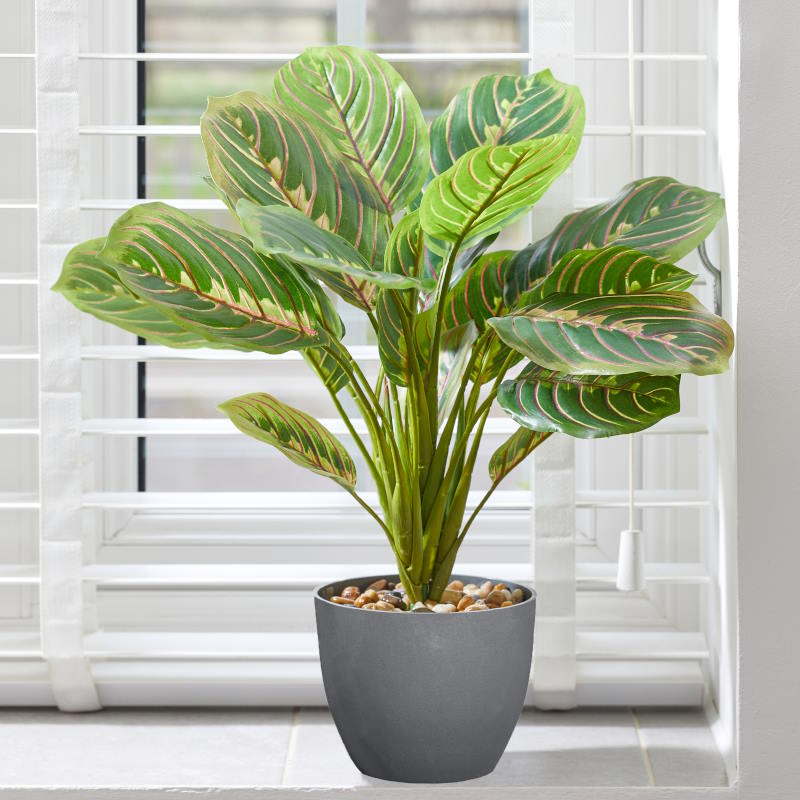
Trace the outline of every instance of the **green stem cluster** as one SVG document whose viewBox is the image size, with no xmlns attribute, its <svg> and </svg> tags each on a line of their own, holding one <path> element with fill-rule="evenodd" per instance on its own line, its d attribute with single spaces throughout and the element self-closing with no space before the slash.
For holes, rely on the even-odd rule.
<svg viewBox="0 0 800 800">
<path fill-rule="evenodd" d="M 353 490 L 353 497 L 376 519 L 391 545 L 404 587 L 412 601 L 438 600 L 447 584 L 463 537 L 497 485 L 493 484 L 464 525 L 471 480 L 484 427 L 499 385 L 512 361 L 506 361 L 489 387 L 487 376 L 494 333 L 490 328 L 476 338 L 450 413 L 440 426 L 438 404 L 438 358 L 443 334 L 445 302 L 460 243 L 456 242 L 450 251 L 435 299 L 435 322 L 430 353 L 422 357 L 415 332 L 419 296 L 415 290 L 393 291 L 391 297 L 401 324 L 408 353 L 407 385 L 402 393 L 385 377 L 382 367 L 373 387 L 346 347 L 334 339 L 327 350 L 348 376 L 347 390 L 365 421 L 369 439 L 366 443 L 354 427 L 335 392 L 329 389 L 335 406 L 366 463 L 375 483 L 382 511 L 382 518 Z"/>
</svg>

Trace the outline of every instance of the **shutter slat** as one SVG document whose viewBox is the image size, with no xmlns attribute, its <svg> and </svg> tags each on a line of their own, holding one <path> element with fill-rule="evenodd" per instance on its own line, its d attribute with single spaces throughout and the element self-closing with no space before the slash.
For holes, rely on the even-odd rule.
<svg viewBox="0 0 800 800">
<path fill-rule="evenodd" d="M 204 587 L 259 588 L 278 590 L 310 591 L 320 584 L 353 575 L 390 574 L 396 571 L 394 564 L 386 563 L 332 564 L 283 563 L 277 564 L 252 563 L 240 564 L 91 564 L 84 567 L 84 580 L 101 587 L 138 589 Z M 648 582 L 692 584 L 707 583 L 710 577 L 701 563 L 657 563 L 645 564 L 645 577 Z M 533 578 L 532 565 L 521 563 L 470 563 L 460 565 L 460 570 L 480 575 L 497 576 L 516 582 L 529 583 Z M 614 583 L 616 565 L 602 563 L 577 563 L 577 583 Z M 35 578 L 35 566 L 27 567 L 10 567 L 0 573 L 0 582 L 21 582 L 30 577 L 30 570 Z"/>
</svg>

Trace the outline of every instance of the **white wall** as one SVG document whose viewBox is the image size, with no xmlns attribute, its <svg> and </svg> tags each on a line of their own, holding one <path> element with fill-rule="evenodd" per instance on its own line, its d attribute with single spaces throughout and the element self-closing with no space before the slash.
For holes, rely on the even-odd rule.
<svg viewBox="0 0 800 800">
<path fill-rule="evenodd" d="M 741 797 L 768 800 L 796 799 L 800 794 L 800 625 L 797 618 L 800 542 L 797 508 L 800 479 L 800 261 L 797 250 L 800 227 L 800 105 L 797 100 L 800 59 L 797 38 L 800 27 L 800 5 L 794 0 L 739 0 L 741 35 L 738 267 L 737 369 L 739 492 L 738 518 L 739 544 L 741 724 L 740 759 Z"/>
</svg>

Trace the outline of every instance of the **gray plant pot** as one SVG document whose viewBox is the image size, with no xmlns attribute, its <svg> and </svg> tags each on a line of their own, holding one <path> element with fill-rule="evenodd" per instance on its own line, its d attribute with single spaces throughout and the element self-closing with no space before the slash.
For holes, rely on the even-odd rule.
<svg viewBox="0 0 800 800">
<path fill-rule="evenodd" d="M 328 600 L 350 584 L 363 588 L 382 577 L 397 581 L 397 576 L 370 576 L 326 584 L 315 591 L 316 620 L 323 680 L 331 713 L 350 757 L 363 774 L 385 780 L 427 783 L 460 781 L 486 775 L 494 769 L 507 744 L 520 715 L 530 675 L 536 594 L 524 586 L 525 600 L 513 606 L 476 613 L 386 613 L 339 605 Z M 482 583 L 486 578 L 459 575 L 454 577 L 468 583 Z M 512 590 L 517 585 L 504 581 Z"/>
</svg>

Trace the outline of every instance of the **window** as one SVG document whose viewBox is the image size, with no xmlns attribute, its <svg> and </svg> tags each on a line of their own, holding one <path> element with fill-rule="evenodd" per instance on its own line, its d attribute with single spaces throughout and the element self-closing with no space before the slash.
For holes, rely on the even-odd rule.
<svg viewBox="0 0 800 800">
<path fill-rule="evenodd" d="M 52 702 L 45 659 L 90 665 L 56 678 L 63 693 L 76 681 L 98 692 L 101 703 L 319 703 L 324 700 L 316 660 L 311 604 L 298 599 L 326 578 L 377 571 L 389 558 L 382 539 L 350 498 L 237 433 L 214 411 L 217 403 L 236 394 L 266 387 L 325 421 L 347 439 L 300 357 L 166 350 L 72 313 L 47 289 L 67 242 L 102 234 L 120 211 L 142 198 L 160 198 L 225 225 L 229 215 L 201 180 L 206 166 L 196 126 L 207 94 L 222 95 L 247 87 L 266 90 L 277 67 L 303 46 L 340 41 L 375 47 L 404 74 L 431 117 L 458 89 L 486 72 L 525 72 L 550 66 L 560 78 L 578 82 L 587 100 L 587 132 L 574 168 L 540 202 L 533 216 L 504 233 L 503 247 L 520 247 L 550 228 L 566 211 L 607 198 L 631 177 L 664 173 L 715 189 L 714 53 L 709 49 L 715 16 L 714 2 L 611 0 L 470 2 L 447 0 L 297 0 L 291 4 L 236 0 L 223 5 L 205 0 L 84 1 L 80 18 L 66 25 L 79 46 L 74 125 L 49 112 L 55 77 L 30 57 L 34 47 L 33 3 L 16 0 L 17 26 L 7 25 L 0 67 L 19 92 L 15 114 L 1 124 L 27 127 L 2 134 L 11 142 L 1 223 L 17 247 L 0 280 L 15 312 L 1 320 L 0 372 L 14 391 L 2 397 L 2 572 L 0 660 L 5 698 Z M 713 386 L 684 381 L 683 413 L 634 438 L 636 517 L 647 538 L 647 589 L 628 595 L 615 591 L 617 542 L 627 519 L 628 441 L 554 443 L 508 480 L 472 530 L 460 562 L 482 572 L 534 580 L 543 591 L 531 701 L 544 705 L 706 702 L 726 659 L 717 565 L 720 549 L 716 491 L 717 457 Z M 80 171 L 80 194 L 65 195 L 42 166 L 52 164 L 56 132 Z M 370 332 L 343 306 L 348 339 L 375 371 L 378 354 Z M 499 410 L 492 420 L 484 459 L 514 427 Z M 685 265 L 701 274 L 701 300 L 713 306 L 713 286 L 697 257 Z M 552 504 L 574 514 L 575 524 L 552 528 Z M 66 214 L 68 235 L 57 238 L 50 213 Z M 548 490 L 554 471 L 567 478 L 561 497 Z M 711 261 L 724 265 L 724 249 L 710 242 Z M 40 270 L 17 275 L 18 265 L 33 265 L 38 246 Z M 485 487 L 485 464 L 477 469 L 476 493 Z M 64 315 L 64 331 L 56 330 L 55 314 Z M 41 580 L 36 540 L 43 542 Z"/>
</svg>

